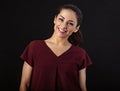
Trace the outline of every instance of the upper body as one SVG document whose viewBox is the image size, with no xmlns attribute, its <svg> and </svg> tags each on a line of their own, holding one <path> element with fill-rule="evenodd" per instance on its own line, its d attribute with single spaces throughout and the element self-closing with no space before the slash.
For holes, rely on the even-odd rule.
<svg viewBox="0 0 120 91">
<path fill-rule="evenodd" d="M 80 32 L 79 28 L 80 28 L 79 17 L 78 12 L 79 14 L 79 10 L 77 13 L 74 9 L 71 8 L 75 8 L 76 10 L 76 7 L 69 5 L 67 7 L 67 5 L 58 10 L 60 11 L 55 15 L 54 20 L 54 31 L 52 36 L 48 39 L 44 40 L 40 40 L 32 41 L 26 48 L 21 56 L 21 57 L 24 61 L 23 69 L 22 74 L 21 82 L 20 87 L 20 91 L 26 91 L 29 89 L 32 91 L 87 91 L 86 84 L 86 67 L 92 63 L 89 57 L 84 49 L 73 44 L 71 43 L 77 43 L 72 40 L 71 36 Z"/>
</svg>

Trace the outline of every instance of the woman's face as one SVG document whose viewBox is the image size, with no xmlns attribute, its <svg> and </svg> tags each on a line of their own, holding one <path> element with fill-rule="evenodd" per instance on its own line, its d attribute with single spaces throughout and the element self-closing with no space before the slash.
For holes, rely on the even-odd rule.
<svg viewBox="0 0 120 91">
<path fill-rule="evenodd" d="M 79 26 L 77 26 L 77 18 L 75 12 L 69 9 L 62 9 L 58 15 L 54 18 L 54 33 L 58 36 L 56 37 L 64 38 L 68 38 L 73 32 L 77 32 L 79 28 Z"/>
</svg>

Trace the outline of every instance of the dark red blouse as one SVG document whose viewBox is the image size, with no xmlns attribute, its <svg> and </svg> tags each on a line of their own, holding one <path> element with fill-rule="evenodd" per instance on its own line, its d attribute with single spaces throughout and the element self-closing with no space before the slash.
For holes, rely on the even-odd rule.
<svg viewBox="0 0 120 91">
<path fill-rule="evenodd" d="M 31 80 L 30 91 L 82 91 L 80 90 L 79 79 L 79 73 L 78 73 L 81 69 L 86 67 L 92 63 L 88 55 L 84 49 L 77 46 L 72 45 L 69 49 L 59 56 L 56 56 L 53 52 L 46 44 L 44 40 L 35 40 L 31 42 L 30 42 L 25 49 L 21 56 L 21 58 L 29 64 L 29 65 L 33 67 L 33 71 Z"/>
</svg>

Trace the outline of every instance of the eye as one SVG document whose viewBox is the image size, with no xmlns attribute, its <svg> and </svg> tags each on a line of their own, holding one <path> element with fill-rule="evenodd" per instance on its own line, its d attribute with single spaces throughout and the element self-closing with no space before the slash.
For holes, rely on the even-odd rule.
<svg viewBox="0 0 120 91">
<path fill-rule="evenodd" d="M 63 21 L 65 21 L 61 18 L 58 18 L 58 20 Z"/>
<path fill-rule="evenodd" d="M 74 24 L 70 22 L 67 24 L 73 26 Z"/>
</svg>

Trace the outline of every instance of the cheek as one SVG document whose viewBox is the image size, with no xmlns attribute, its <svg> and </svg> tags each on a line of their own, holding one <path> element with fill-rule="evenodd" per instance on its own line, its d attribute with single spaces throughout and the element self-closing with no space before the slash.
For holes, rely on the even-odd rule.
<svg viewBox="0 0 120 91">
<path fill-rule="evenodd" d="M 75 28 L 71 28 L 70 27 L 69 32 L 73 33 L 75 30 Z"/>
<path fill-rule="evenodd" d="M 69 30 L 68 34 L 69 36 L 73 34 L 71 33 L 75 32 L 73 30 Z"/>
<path fill-rule="evenodd" d="M 60 23 L 56 21 L 54 24 L 56 26 L 60 25 Z"/>
</svg>

